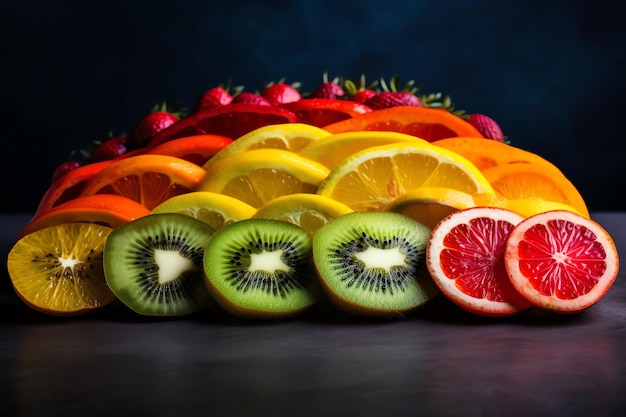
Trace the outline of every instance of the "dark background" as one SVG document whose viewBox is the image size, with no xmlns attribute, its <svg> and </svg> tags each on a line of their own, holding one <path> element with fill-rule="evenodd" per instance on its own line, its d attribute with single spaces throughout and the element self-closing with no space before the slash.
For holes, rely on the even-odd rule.
<svg viewBox="0 0 626 417">
<path fill-rule="evenodd" d="M 220 84 L 243 85 L 252 92 L 271 81 L 301 82 L 306 92 L 322 81 L 322 73 L 356 79 L 363 73 L 369 81 L 399 75 L 402 82 L 413 80 L 423 85 L 423 92 L 450 93 L 458 109 L 489 114 L 498 121 L 513 144 L 541 154 L 559 166 L 583 194 L 591 210 L 626 210 L 622 181 L 626 170 L 622 132 L 626 34 L 623 6 L 616 2 L 579 0 L 510 2 L 501 0 L 447 1 L 391 0 L 383 1 L 122 1 L 41 1 L 1 2 L 0 22 L 2 70 L 2 188 L 6 195 L 0 202 L 2 212 L 32 212 L 49 184 L 52 171 L 73 149 L 86 148 L 93 141 L 127 131 L 157 103 L 166 100 L 192 107 L 203 91 Z"/>
</svg>

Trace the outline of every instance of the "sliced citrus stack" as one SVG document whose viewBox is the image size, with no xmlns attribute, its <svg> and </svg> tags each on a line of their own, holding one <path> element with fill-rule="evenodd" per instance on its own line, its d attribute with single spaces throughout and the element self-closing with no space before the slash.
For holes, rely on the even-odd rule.
<svg viewBox="0 0 626 417">
<path fill-rule="evenodd" d="M 149 154 L 165 155 L 174 156 L 194 163 L 202 167 L 208 159 L 212 157 L 221 150 L 232 143 L 232 139 L 219 135 L 205 134 L 203 135 L 197 135 L 175 139 L 144 150 L 140 153 Z"/>
<path fill-rule="evenodd" d="M 475 127 L 462 118 L 443 109 L 412 106 L 397 106 L 394 107 L 376 110 L 341 121 L 324 126 L 322 127 L 332 134 L 350 131 L 363 131 L 367 130 L 380 131 L 391 131 L 409 134 L 426 140 L 430 142 L 440 139 L 452 137 L 484 137 Z"/>
<path fill-rule="evenodd" d="M 493 189 L 480 171 L 468 161 L 455 153 L 429 144 L 416 144 L 401 143 L 368 148 L 354 154 L 345 160 L 330 172 L 327 178 L 319 187 L 318 194 L 332 198 L 345 204 L 356 211 L 384 210 L 393 201 L 408 191 L 423 187 L 444 187 L 470 194 L 485 193 L 493 194 Z"/>
<path fill-rule="evenodd" d="M 93 223 L 65 223 L 38 230 L 19 239 L 9 253 L 7 263 L 10 278 L 17 295 L 28 305 L 34 309 L 52 315 L 79 315 L 89 313 L 112 303 L 116 298 L 105 283 L 102 261 L 103 248 L 107 237 L 113 228 Z"/>
<path fill-rule="evenodd" d="M 95 194 L 97 195 L 80 196 L 56 206 L 42 214 L 33 218 L 21 231 L 20 237 L 44 228 L 64 223 L 79 222 L 88 222 L 101 224 L 114 228 L 137 218 L 150 214 L 150 210 L 141 204 L 126 197 L 112 194 Z"/>
<path fill-rule="evenodd" d="M 437 223 L 452 213 L 464 209 L 475 206 L 475 203 L 472 195 L 458 190 L 441 187 L 423 187 L 410 190 L 391 202 L 386 210 L 400 213 L 412 218 L 433 229 Z"/>
<path fill-rule="evenodd" d="M 172 156 L 143 154 L 115 161 L 92 177 L 87 181 L 82 191 L 82 195 L 103 194 L 118 194 L 134 200 L 142 204 L 150 210 L 162 202 L 174 196 L 189 192 L 204 178 L 206 171 L 194 163 Z"/>
<path fill-rule="evenodd" d="M 278 197 L 268 202 L 258 209 L 253 217 L 280 220 L 295 224 L 307 231 L 311 236 L 322 226 L 331 220 L 347 213 L 352 212 L 350 208 L 343 204 L 330 198 L 315 194 L 305 193 L 298 193 Z"/>
<path fill-rule="evenodd" d="M 323 129 L 303 123 L 284 123 L 264 126 L 254 130 L 240 137 L 231 144 L 220 151 L 211 158 L 211 163 L 232 155 L 250 150 L 268 148 L 282 149 L 295 152 L 325 136 L 330 134 Z"/>
<path fill-rule="evenodd" d="M 161 203 L 152 210 L 152 213 L 180 213 L 200 220 L 212 226 L 214 230 L 219 230 L 227 225 L 237 221 L 252 217 L 256 212 L 255 208 L 235 198 L 222 194 L 203 191 L 194 191 L 173 197 Z"/>
<path fill-rule="evenodd" d="M 522 163 L 532 163 L 542 165 L 546 165 L 553 168 L 553 164 L 544 158 L 537 154 L 509 144 L 494 140 L 485 138 L 465 137 L 453 137 L 434 141 L 433 145 L 439 146 L 452 151 L 464 157 L 470 161 L 481 171 L 498 165 Z"/>
<path fill-rule="evenodd" d="M 206 176 L 196 187 L 195 191 L 208 191 L 225 194 L 258 208 L 274 198 L 287 194 L 302 193 L 315 193 L 319 185 L 326 177 L 329 171 L 325 166 L 286 150 L 274 149 L 256 149 L 228 157 L 207 165 Z"/>
<path fill-rule="evenodd" d="M 51 208 L 64 202 L 73 199 L 80 195 L 87 180 L 113 162 L 111 161 L 102 161 L 99 162 L 83 165 L 68 172 L 54 181 L 46 191 L 41 199 L 35 212 L 35 216 L 39 215 Z"/>
<path fill-rule="evenodd" d="M 617 250 L 609 234 L 595 221 L 568 211 L 551 211 L 530 217 L 521 222 L 512 230 L 506 246 L 505 257 L 505 265 L 512 284 L 525 298 L 538 307 L 561 313 L 575 313 L 588 308 L 600 300 L 610 288 L 618 275 L 619 261 Z"/>
<path fill-rule="evenodd" d="M 346 158 L 357 152 L 370 147 L 402 142 L 411 143 L 427 143 L 423 139 L 410 135 L 394 132 L 366 131 L 359 131 L 357 132 L 348 132 L 329 135 L 316 141 L 311 143 L 299 151 L 298 153 L 303 156 L 321 163 L 331 169 L 335 167 Z"/>
<path fill-rule="evenodd" d="M 510 316 L 532 308 L 532 304 L 519 294 L 510 283 L 504 264 L 504 254 L 508 237 L 515 225 L 522 221 L 523 217 L 508 210 L 491 207 L 474 207 L 455 212 L 442 220 L 432 231 L 426 251 L 426 262 L 431 276 L 443 294 L 460 307 L 475 314 L 487 316 Z"/>
<path fill-rule="evenodd" d="M 530 163 L 516 163 L 499 165 L 483 170 L 482 172 L 493 188 L 498 196 L 509 200 L 528 199 L 537 199 L 567 204 L 584 216 L 589 217 L 589 213 L 586 204 L 579 191 L 567 177 L 558 168 L 549 166 Z"/>
</svg>

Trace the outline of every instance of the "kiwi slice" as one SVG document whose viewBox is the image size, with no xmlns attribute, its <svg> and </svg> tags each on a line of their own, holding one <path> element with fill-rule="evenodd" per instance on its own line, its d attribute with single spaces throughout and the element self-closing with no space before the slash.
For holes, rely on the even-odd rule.
<svg viewBox="0 0 626 417">
<path fill-rule="evenodd" d="M 321 227 L 313 237 L 313 258 L 317 272 L 330 301 L 341 310 L 358 315 L 386 317 L 401 316 L 416 309 L 437 295 L 439 291 L 429 275 L 425 263 L 425 249 L 432 229 L 419 222 L 401 214 L 392 212 L 353 212 L 338 217 Z"/>
<path fill-rule="evenodd" d="M 112 230 L 106 241 L 103 256 L 103 263 L 106 282 L 121 302 L 137 313 L 147 316 L 183 316 L 206 309 L 213 303 L 204 283 L 204 275 L 202 263 L 206 246 L 215 233 L 215 229 L 200 220 L 177 213 L 148 214 Z"/>
<path fill-rule="evenodd" d="M 304 312 L 315 304 L 323 293 L 319 288 L 312 263 L 312 239 L 306 231 L 297 225 L 283 221 L 271 219 L 252 218 L 238 221 L 227 226 L 216 233 L 207 246 L 204 259 L 204 267 L 207 285 L 212 296 L 222 308 L 236 317 L 252 319 L 280 319 L 294 316 Z"/>
</svg>

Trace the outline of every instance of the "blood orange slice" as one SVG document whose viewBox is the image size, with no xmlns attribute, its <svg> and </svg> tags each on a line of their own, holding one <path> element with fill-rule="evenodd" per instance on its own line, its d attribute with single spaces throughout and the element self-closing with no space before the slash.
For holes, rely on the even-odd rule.
<svg viewBox="0 0 626 417">
<path fill-rule="evenodd" d="M 452 213 L 437 224 L 433 230 L 426 251 L 426 262 L 431 276 L 444 295 L 457 305 L 469 312 L 484 316 L 501 317 L 514 315 L 530 309 L 533 305 L 518 293 L 510 283 L 504 264 L 504 253 L 508 236 L 515 226 L 524 218 L 509 210 L 493 207 L 473 207 Z"/>
<path fill-rule="evenodd" d="M 614 243 L 608 232 L 593 220 L 568 211 L 555 210 L 534 215 L 519 223 L 511 232 L 505 251 L 505 266 L 514 287 L 527 299 L 540 308 L 562 313 L 576 313 L 588 308 L 600 300 L 610 288 L 618 275 L 619 263 L 618 254 Z"/>
</svg>

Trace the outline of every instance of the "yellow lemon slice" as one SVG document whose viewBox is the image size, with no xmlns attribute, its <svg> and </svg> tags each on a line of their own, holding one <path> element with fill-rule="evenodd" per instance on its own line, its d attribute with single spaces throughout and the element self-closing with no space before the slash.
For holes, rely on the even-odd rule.
<svg viewBox="0 0 626 417">
<path fill-rule="evenodd" d="M 323 165 L 290 151 L 275 149 L 256 149 L 221 159 L 208 167 L 206 176 L 198 185 L 195 191 L 209 191 L 228 195 L 246 203 L 257 209 L 272 199 L 284 195 L 298 193 L 316 193 L 319 185 L 328 175 L 329 170 Z"/>
<path fill-rule="evenodd" d="M 580 212 L 570 205 L 565 203 L 552 201 L 548 201 L 540 199 L 504 199 L 503 207 L 515 212 L 525 217 L 529 217 L 533 215 L 549 211 L 558 210 L 563 210 L 572 212 L 581 215 Z"/>
<path fill-rule="evenodd" d="M 333 134 L 312 142 L 298 152 L 301 155 L 319 162 L 332 169 L 345 159 L 353 154 L 366 148 L 400 142 L 426 144 L 425 140 L 412 135 L 395 132 L 377 131 L 358 131 Z"/>
<path fill-rule="evenodd" d="M 318 194 L 332 198 L 347 205 L 356 211 L 382 210 L 408 190 L 424 187 L 442 187 L 460 191 L 472 195 L 480 193 L 494 194 L 493 189 L 480 171 L 470 162 L 456 153 L 428 144 L 395 143 L 366 149 L 353 154 L 330 172 L 327 178 L 319 187 Z"/>
<path fill-rule="evenodd" d="M 397 212 L 403 214 L 416 220 L 432 229 L 444 218 L 456 211 L 475 206 L 474 198 L 470 194 L 460 191 L 448 188 L 438 187 L 423 187 L 416 189 L 410 190 L 392 202 L 388 206 L 387 210 Z"/>
<path fill-rule="evenodd" d="M 153 209 L 151 213 L 177 213 L 186 215 L 202 221 L 212 226 L 215 230 L 219 230 L 225 226 L 234 222 L 252 217 L 255 213 L 256 209 L 248 204 L 235 198 L 225 195 L 217 193 L 200 191 L 195 191 L 170 198 Z"/>
<path fill-rule="evenodd" d="M 213 155 L 205 164 L 205 168 L 219 160 L 249 150 L 270 148 L 275 149 L 280 149 L 297 152 L 311 143 L 316 141 L 321 138 L 329 135 L 330 133 L 318 127 L 303 123 L 286 123 L 280 124 L 267 125 L 256 129 L 240 137 Z"/>
<path fill-rule="evenodd" d="M 270 201 L 257 210 L 253 217 L 280 220 L 292 223 L 301 227 L 312 235 L 322 226 L 331 220 L 353 211 L 349 207 L 341 203 L 330 198 L 315 194 L 300 193 L 278 197 Z"/>
</svg>

